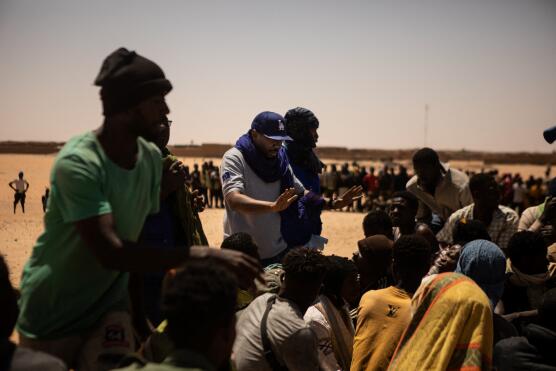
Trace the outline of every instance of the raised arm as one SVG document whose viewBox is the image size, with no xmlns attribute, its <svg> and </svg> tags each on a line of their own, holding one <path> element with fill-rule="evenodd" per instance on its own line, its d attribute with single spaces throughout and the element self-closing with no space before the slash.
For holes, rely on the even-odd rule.
<svg viewBox="0 0 556 371">
<path fill-rule="evenodd" d="M 285 190 L 274 202 L 254 199 L 237 191 L 232 191 L 227 194 L 225 198 L 225 201 L 232 210 L 245 213 L 263 214 L 261 213 L 279 212 L 284 210 L 297 199 L 296 190 L 293 188 Z"/>
</svg>

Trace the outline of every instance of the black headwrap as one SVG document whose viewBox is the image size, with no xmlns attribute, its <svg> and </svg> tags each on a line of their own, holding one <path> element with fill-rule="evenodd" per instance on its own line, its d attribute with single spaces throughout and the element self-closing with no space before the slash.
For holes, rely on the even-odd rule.
<svg viewBox="0 0 556 371">
<path fill-rule="evenodd" d="M 290 142 L 286 142 L 286 148 L 288 157 L 291 163 L 300 167 L 314 174 L 318 174 L 322 172 L 323 164 L 312 150 L 317 146 L 310 132 L 310 128 L 319 128 L 319 121 L 313 112 L 305 108 L 298 107 L 288 111 L 284 117 L 286 121 L 286 133 L 294 140 Z"/>
<path fill-rule="evenodd" d="M 168 93 L 172 88 L 170 81 L 166 79 L 163 71 L 156 63 L 124 48 L 120 48 L 109 55 L 104 61 L 100 71 L 94 82 L 95 85 L 101 87 L 100 93 L 103 106 L 103 112 L 105 116 L 120 112 L 130 108 L 144 100 L 155 95 Z"/>
</svg>

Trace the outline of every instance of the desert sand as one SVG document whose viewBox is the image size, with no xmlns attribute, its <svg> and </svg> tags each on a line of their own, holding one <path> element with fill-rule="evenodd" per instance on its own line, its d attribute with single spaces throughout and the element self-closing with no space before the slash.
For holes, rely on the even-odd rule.
<svg viewBox="0 0 556 371">
<path fill-rule="evenodd" d="M 33 245 L 43 229 L 43 215 L 41 197 L 48 185 L 51 168 L 55 155 L 4 155 L 0 156 L 0 221 L 0 252 L 6 257 L 10 270 L 11 279 L 16 288 L 19 284 L 21 272 L 25 263 L 31 254 Z M 324 227 L 323 235 L 329 238 L 330 242 L 325 250 L 329 254 L 349 256 L 356 247 L 356 241 L 362 237 L 361 223 L 364 215 L 359 213 L 325 212 L 323 217 Z M 212 246 L 219 246 L 222 240 L 222 231 L 223 209 L 208 209 L 201 214 L 202 222 L 209 241 Z M 22 214 L 19 204 L 15 216 L 13 212 L 13 191 L 8 187 L 8 183 L 16 178 L 20 170 L 24 171 L 25 177 L 30 184 L 26 200 L 26 213 Z M 200 162 L 204 159 L 182 159 L 185 164 L 191 165 L 195 162 Z"/>
<path fill-rule="evenodd" d="M 35 241 L 43 229 L 41 197 L 49 183 L 49 178 L 51 167 L 56 155 L 6 154 L 0 154 L 0 251 L 7 259 L 11 272 L 11 279 L 14 285 L 18 286 L 23 266 L 30 255 Z M 329 239 L 329 243 L 325 249 L 325 253 L 348 256 L 356 249 L 356 242 L 363 237 L 361 224 L 364 215 L 360 213 L 326 212 L 323 215 L 323 235 Z M 223 210 L 208 209 L 201 214 L 202 221 L 211 246 L 219 246 L 222 240 L 222 228 Z M 8 183 L 16 178 L 20 170 L 25 172 L 25 177 L 30 184 L 26 202 L 26 213 L 22 214 L 19 205 L 15 215 L 13 213 L 13 191 L 8 187 Z M 545 170 L 544 166 L 522 165 L 502 165 L 501 170 L 505 172 L 519 172 L 524 176 L 534 175 L 542 176 Z M 459 162 L 454 166 L 480 171 L 482 164 L 472 162 L 466 163 Z M 213 160 L 216 165 L 220 159 L 183 158 L 182 161 L 191 168 L 193 163 L 200 163 L 206 160 Z M 365 165 L 372 163 L 368 161 Z"/>
</svg>

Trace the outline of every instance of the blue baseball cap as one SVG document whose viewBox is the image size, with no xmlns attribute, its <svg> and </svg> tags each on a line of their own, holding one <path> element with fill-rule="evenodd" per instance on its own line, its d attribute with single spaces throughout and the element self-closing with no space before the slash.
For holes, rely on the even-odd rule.
<svg viewBox="0 0 556 371">
<path fill-rule="evenodd" d="M 284 117 L 277 113 L 266 111 L 258 114 L 254 119 L 251 126 L 251 129 L 255 129 L 257 132 L 262 134 L 266 137 L 270 139 L 284 141 L 292 141 L 293 139 L 287 135 L 285 125 L 286 119 L 285 121 Z"/>
<path fill-rule="evenodd" d="M 556 139 L 556 126 L 555 126 L 545 130 L 543 133 L 544 139 L 550 144 L 552 144 Z"/>
</svg>

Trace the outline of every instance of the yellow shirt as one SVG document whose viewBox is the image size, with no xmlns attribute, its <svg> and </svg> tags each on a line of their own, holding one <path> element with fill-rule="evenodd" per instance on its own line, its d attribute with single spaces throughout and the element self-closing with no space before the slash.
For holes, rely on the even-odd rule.
<svg viewBox="0 0 556 371">
<path fill-rule="evenodd" d="M 363 295 L 358 310 L 357 324 L 354 342 L 351 371 L 374 370 L 386 370 L 399 341 L 411 319 L 411 298 L 406 292 L 393 286 L 380 290 L 370 291 Z"/>
</svg>

